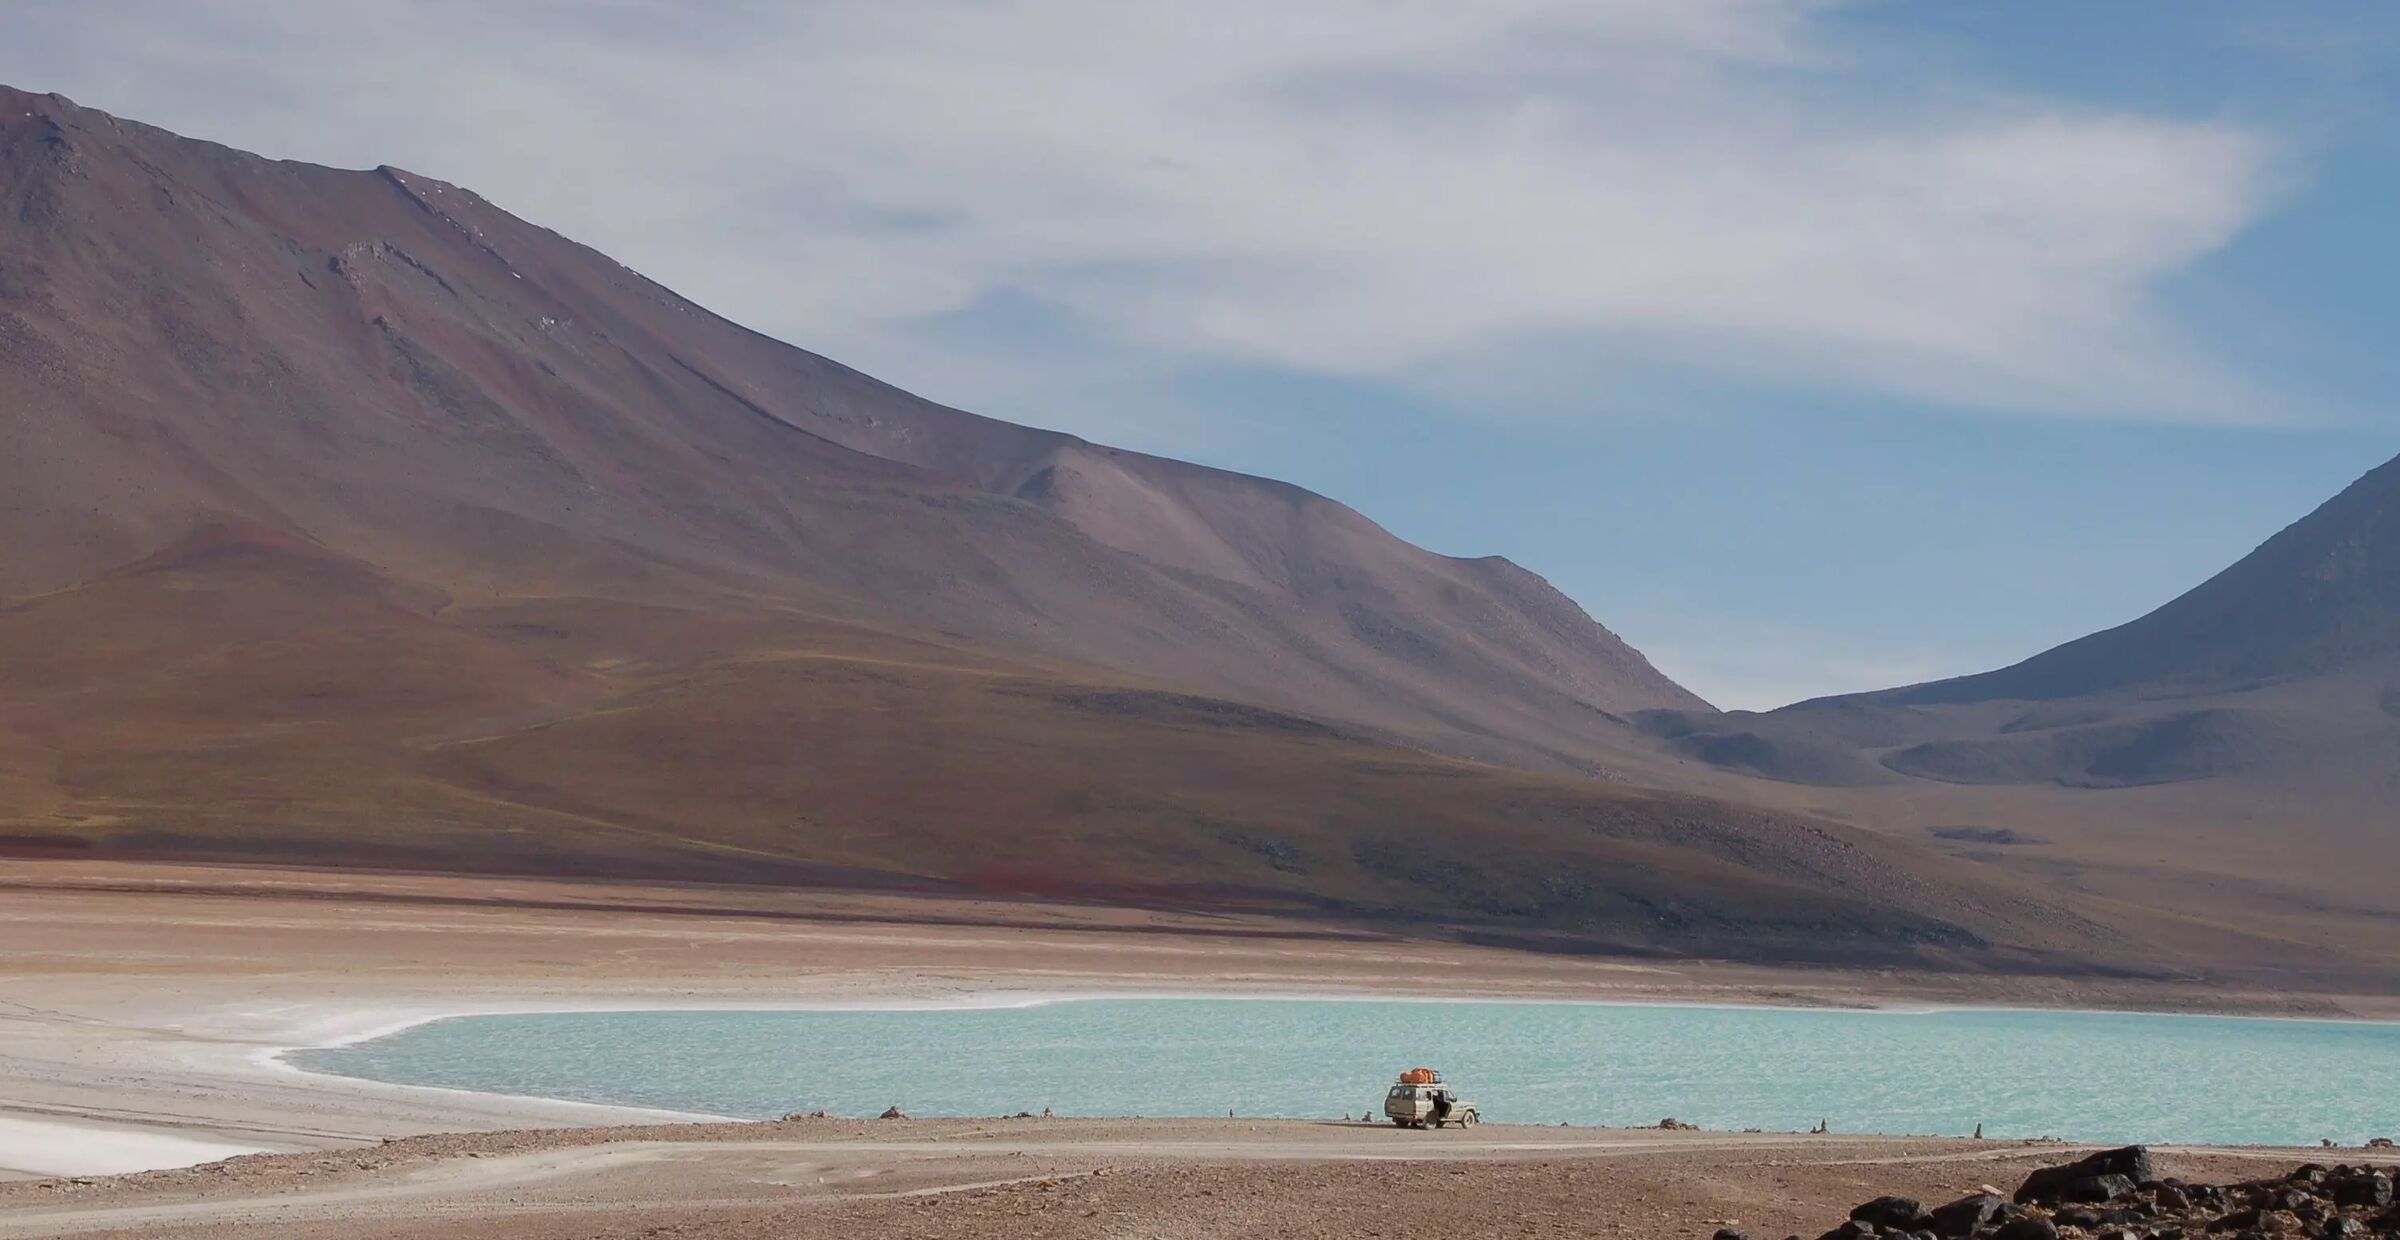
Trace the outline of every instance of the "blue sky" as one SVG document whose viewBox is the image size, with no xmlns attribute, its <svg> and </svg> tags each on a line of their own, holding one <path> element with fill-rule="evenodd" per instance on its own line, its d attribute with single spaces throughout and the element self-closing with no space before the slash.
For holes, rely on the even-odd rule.
<svg viewBox="0 0 2400 1240">
<path fill-rule="evenodd" d="M 1705 697 L 1742 707 L 1983 669 L 2142 613 L 2221 567 L 2400 448 L 2400 244 L 2400 10 L 2380 3 L 1842 3 L 1819 0 L 1329 0 L 1196 6 L 1139 0 L 822 0 L 813 4 L 412 0 L 22 0 L 0 10 L 0 80 L 274 155 L 352 166 L 390 163 L 469 186 L 748 323 L 954 405 L 1310 485 L 1440 552 L 1507 555 L 1542 573 Z"/>
</svg>

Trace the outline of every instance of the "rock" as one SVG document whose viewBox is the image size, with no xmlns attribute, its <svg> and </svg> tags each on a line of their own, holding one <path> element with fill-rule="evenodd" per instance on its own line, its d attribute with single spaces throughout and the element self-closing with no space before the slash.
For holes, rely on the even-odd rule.
<svg viewBox="0 0 2400 1240">
<path fill-rule="evenodd" d="M 1714 1233 L 1713 1240 L 1751 1240 L 1747 1233 L 1733 1228 L 1721 1228 Z"/>
<path fill-rule="evenodd" d="M 2048 1219 L 2038 1215 L 2028 1214 L 2005 1223 L 1993 1233 L 1993 1240 L 2059 1240 L 2059 1229 Z"/>
<path fill-rule="evenodd" d="M 2327 1221 L 2319 1233 L 2331 1240 L 2343 1240 L 2365 1234 L 2367 1228 L 2357 1218 L 2345 1216 L 2338 1216 Z"/>
<path fill-rule="evenodd" d="M 1930 1213 L 1931 1228 L 1938 1236 L 1960 1240 L 1996 1220 L 2010 1203 L 2006 1199 L 1994 1193 L 1977 1193 L 1957 1200 L 1935 1209 Z"/>
<path fill-rule="evenodd" d="M 2157 1178 L 2152 1160 L 2145 1146 L 2130 1146 L 2091 1155 L 2072 1164 L 2039 1169 L 2029 1175 L 2014 1195 L 2019 1203 L 2055 1204 L 2062 1200 L 2106 1200 L 2117 1194 L 2115 1184 L 2101 1185 L 2090 1182 L 2110 1177 L 2122 1183 L 2123 1191 L 2130 1192 L 2135 1184 Z M 2078 1188 L 2078 1194 L 2069 1198 L 2064 1191 L 2072 1184 Z M 2103 1186 L 2110 1190 L 2105 1196 L 2093 1197 L 2088 1194 L 2100 1191 Z"/>
<path fill-rule="evenodd" d="M 1846 1222 L 1819 1237 L 1818 1240 L 1873 1240 L 1877 1233 L 1873 1225 L 1855 1219 Z"/>
<path fill-rule="evenodd" d="M 2108 1202 L 2135 1192 L 2134 1180 L 2122 1175 L 2109 1174 L 2074 1178 L 2058 1183 L 2052 1191 L 2053 1199 L 2060 1202 L 2101 1203 Z"/>
<path fill-rule="evenodd" d="M 1868 1223 L 1878 1228 L 1888 1228 L 1906 1232 L 1920 1229 L 1930 1224 L 1931 1220 L 1921 1203 L 1911 1198 L 1887 1195 L 1856 1206 L 1850 1213 L 1850 1219 Z"/>
<path fill-rule="evenodd" d="M 877 1118 L 885 1120 L 905 1120 L 909 1118 L 895 1103 Z"/>
<path fill-rule="evenodd" d="M 1659 1130 L 1684 1131 L 1699 1131 L 1699 1125 L 1686 1123 L 1672 1117 L 1668 1117 L 1661 1120 L 1656 1126 Z"/>
<path fill-rule="evenodd" d="M 2332 1187 L 2332 1198 L 2338 1206 L 2378 1208 L 2392 1205 L 2394 1200 L 2394 1186 L 2392 1178 L 2384 1172 L 2362 1169 L 2335 1181 Z"/>
<path fill-rule="evenodd" d="M 2191 1207 L 2191 1199 L 2179 1186 L 2169 1183 L 2160 1185 L 2155 1194 L 2155 1203 L 2161 1211 L 2183 1212 Z"/>
</svg>

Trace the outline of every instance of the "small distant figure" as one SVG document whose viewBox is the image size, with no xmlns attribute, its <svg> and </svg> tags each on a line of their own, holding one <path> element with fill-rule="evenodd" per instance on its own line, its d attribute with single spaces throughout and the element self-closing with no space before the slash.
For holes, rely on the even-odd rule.
<svg viewBox="0 0 2400 1240">
<path fill-rule="evenodd" d="M 1828 1135 L 1830 1131 L 1828 1121 L 1822 1118 L 1819 1124 L 1814 1129 L 1810 1130 L 1810 1135 Z"/>
<path fill-rule="evenodd" d="M 1234 1108 L 1228 1107 L 1227 1118 L 1232 1119 L 1236 1117 Z"/>
<path fill-rule="evenodd" d="M 1044 1119 L 1053 1118 L 1053 1113 L 1050 1107 L 1046 1106 L 1041 1114 Z"/>
<path fill-rule="evenodd" d="M 1984 1128 L 1982 1124 L 1978 1123 L 1975 1128 L 1972 1139 L 1979 1141 L 1985 1139 L 1984 1134 Z"/>
</svg>

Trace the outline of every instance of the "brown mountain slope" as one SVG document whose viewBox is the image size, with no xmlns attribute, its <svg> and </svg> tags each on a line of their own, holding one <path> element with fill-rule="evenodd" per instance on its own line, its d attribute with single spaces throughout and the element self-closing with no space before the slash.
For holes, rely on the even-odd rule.
<svg viewBox="0 0 2400 1240">
<path fill-rule="evenodd" d="M 1682 780 L 1686 785 L 1824 815 L 1940 846 L 1991 873 L 2023 877 L 2084 908 L 2109 903 L 2151 907 L 2201 933 L 2236 924 L 2333 953 L 2359 947 L 2400 964 L 2400 670 L 2400 459 L 2382 466 L 2230 568 L 2147 616 L 1991 673 L 1882 692 L 1811 701 L 1766 714 L 1652 712 L 1641 719 L 1675 757 L 1716 768 Z"/>
<path fill-rule="evenodd" d="M 1593 772 L 1682 781 L 1621 719 L 1704 707 L 1535 576 L 1502 560 L 1454 560 L 1411 548 L 1338 503 L 1280 484 L 1112 449 L 942 408 L 727 323 L 606 259 L 434 180 L 267 161 L 41 97 L 0 94 L 0 845 L 22 851 L 1043 894 L 1376 919 L 1587 948 L 2002 968 L 2383 969 L 2242 923 L 2192 927 L 2147 907 L 2098 902 L 1800 813 L 1626 788 Z"/>
<path fill-rule="evenodd" d="M 1587 950 L 1703 952 L 1744 958 L 2068 970 L 2197 966 L 2011 885 L 1959 880 L 1936 856 L 1803 817 L 1434 757 L 1312 719 L 1108 676 L 919 642 L 766 605 L 678 608 L 573 595 L 463 603 L 394 583 L 357 561 L 262 531 L 213 529 L 138 563 L 0 611 L 0 844 L 15 852 L 835 886 L 1253 910 L 1380 921 Z"/>
<path fill-rule="evenodd" d="M 0 332 L 0 522 L 17 552 L 0 563 L 0 595 L 54 590 L 138 558 L 212 521 L 281 529 L 450 590 L 550 588 L 658 600 L 707 589 L 774 598 L 861 623 L 1074 659 L 1367 726 L 1462 753 L 1572 769 L 1620 731 L 1610 714 L 1700 704 L 1536 577 L 1500 560 L 1453 560 L 1409 547 L 1342 505 L 1284 485 L 1103 447 L 945 409 L 720 320 L 638 275 L 451 186 L 391 169 L 360 174 L 265 160 L 81 109 L 54 96 L 0 95 Z"/>
</svg>

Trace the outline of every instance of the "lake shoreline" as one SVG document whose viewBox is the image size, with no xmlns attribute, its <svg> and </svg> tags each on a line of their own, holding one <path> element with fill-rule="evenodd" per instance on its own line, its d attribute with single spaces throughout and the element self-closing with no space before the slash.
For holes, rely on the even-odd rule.
<svg viewBox="0 0 2400 1240">
<path fill-rule="evenodd" d="M 2385 1110 L 2400 1100 L 2382 1081 L 2400 1069 L 2400 1023 L 1995 1007 L 1844 1009 L 1604 1000 L 1427 999 L 1398 993 L 1326 996 L 1127 991 L 1041 995 L 1001 992 L 924 1001 L 866 998 L 771 1005 L 579 1006 L 432 1018 L 374 1040 L 285 1053 L 290 1067 L 345 1079 L 761 1119 L 815 1108 L 862 1119 L 898 1102 L 912 1113 L 951 1118 L 1042 1110 L 1080 1116 L 1331 1118 L 1390 1081 L 1361 1069 L 1427 1061 L 1445 1067 L 1489 1118 L 1590 1128 L 1638 1126 L 1672 1114 L 1714 1130 L 1798 1133 L 1829 1115 L 1851 1134 L 1960 1136 L 1989 1127 L 1994 1138 L 2288 1145 L 2325 1137 L 2353 1143 L 2378 1135 Z M 2116 1080 L 2127 1087 L 2108 1098 L 2062 1098 L 2020 1083 L 2060 1078 Z M 796 1045 L 845 1068 L 833 1077 L 793 1066 L 783 1050 Z M 1741 1046 L 1775 1046 L 1771 1060 L 1742 1059 Z"/>
<path fill-rule="evenodd" d="M 1240 919 L 1060 907 L 1042 911 L 1060 926 L 924 925 L 895 919 L 923 906 L 878 907 L 865 897 L 809 897 L 843 915 L 895 916 L 888 922 L 762 920 L 461 904 L 433 908 L 342 903 L 354 887 L 412 885 L 448 895 L 544 895 L 541 882 L 235 871 L 247 892 L 226 895 L 227 875 L 200 868 L 1 862 L 0 877 L 38 880 L 13 890 L 4 910 L 12 952 L 0 994 L 0 1175 L 130 1168 L 73 1164 L 76 1133 L 139 1145 L 145 1135 L 267 1151 L 347 1148 L 416 1133 L 645 1122 L 689 1116 L 362 1082 L 282 1064 L 286 1049 L 330 1045 L 446 1016 L 549 1010 L 742 1010 L 839 1005 L 1014 1003 L 1069 996 L 1277 994 L 1478 998 L 1745 1007 L 2080 1007 L 2387 1019 L 2400 1015 L 2400 998 L 2213 992 L 2048 979 L 1808 972 L 1702 962 L 1601 960 L 1407 941 L 1327 942 L 1273 935 Z"/>
</svg>

